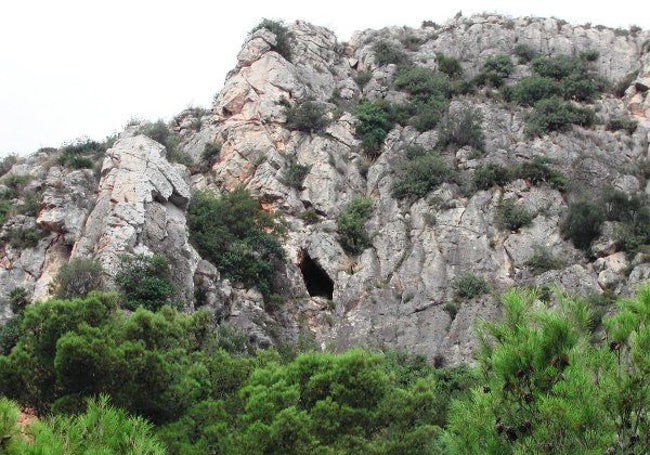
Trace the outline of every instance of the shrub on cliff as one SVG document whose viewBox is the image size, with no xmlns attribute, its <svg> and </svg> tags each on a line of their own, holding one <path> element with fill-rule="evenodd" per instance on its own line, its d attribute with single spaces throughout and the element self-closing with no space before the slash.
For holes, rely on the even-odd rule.
<svg viewBox="0 0 650 455">
<path fill-rule="evenodd" d="M 324 105 L 312 99 L 309 99 L 303 102 L 293 105 L 289 105 L 284 108 L 284 113 L 286 117 L 286 127 L 292 130 L 297 130 L 309 133 L 320 133 L 328 126 L 331 121 L 327 116 L 327 111 Z"/>
<path fill-rule="evenodd" d="M 274 262 L 284 258 L 284 251 L 279 241 L 273 216 L 262 210 L 258 201 L 252 198 L 250 192 L 241 186 L 229 193 L 219 196 L 207 191 L 199 191 L 194 194 L 188 212 L 188 224 L 190 231 L 190 240 L 202 257 L 214 264 L 224 276 L 232 280 L 240 281 L 247 287 L 256 287 L 266 296 L 271 295 Z"/>
<path fill-rule="evenodd" d="M 287 27 L 280 22 L 279 22 L 264 18 L 260 23 L 251 30 L 251 34 L 258 30 L 264 28 L 272 32 L 276 37 L 276 42 L 272 49 L 279 54 L 284 57 L 287 61 L 291 61 L 290 34 Z"/>
<path fill-rule="evenodd" d="M 115 282 L 124 296 L 124 307 L 133 310 L 141 307 L 154 311 L 171 302 L 175 290 L 170 279 L 170 268 L 168 259 L 162 255 L 146 256 L 142 255 L 122 256 L 121 261 L 121 268 L 115 277 Z"/>
<path fill-rule="evenodd" d="M 339 242 L 345 251 L 352 254 L 358 254 L 370 246 L 370 240 L 365 229 L 365 224 L 372 213 L 373 201 L 367 197 L 356 196 L 350 203 L 341 213 L 337 219 L 337 229 Z"/>
<path fill-rule="evenodd" d="M 66 298 L 85 297 L 90 291 L 97 290 L 102 290 L 104 286 L 103 276 L 104 272 L 100 263 L 93 259 L 75 258 L 60 267 L 52 283 L 53 293 L 57 298 Z"/>
</svg>

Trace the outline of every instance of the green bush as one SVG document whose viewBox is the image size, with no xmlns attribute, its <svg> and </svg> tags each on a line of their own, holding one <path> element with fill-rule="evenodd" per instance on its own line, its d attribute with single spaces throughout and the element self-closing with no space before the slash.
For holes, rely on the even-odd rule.
<svg viewBox="0 0 650 455">
<path fill-rule="evenodd" d="M 208 169 L 216 162 L 219 157 L 222 147 L 222 143 L 217 143 L 211 142 L 205 144 L 204 149 L 201 156 L 201 159 L 204 164 L 204 168 Z"/>
<path fill-rule="evenodd" d="M 550 98 L 554 96 L 558 96 L 562 94 L 562 89 L 558 82 L 552 79 L 536 76 L 532 76 L 523 78 L 514 86 L 508 92 L 508 98 L 518 104 L 526 106 L 532 106 L 537 102 L 543 99 Z"/>
<path fill-rule="evenodd" d="M 284 57 L 287 61 L 291 61 L 290 34 L 287 27 L 279 22 L 271 20 L 265 18 L 256 26 L 251 30 L 251 34 L 258 30 L 264 28 L 272 32 L 276 37 L 276 42 L 272 49 L 279 54 Z"/>
<path fill-rule="evenodd" d="M 537 247 L 534 254 L 526 261 L 525 265 L 531 269 L 531 272 L 535 275 L 541 274 L 551 270 L 555 270 L 562 269 L 567 264 L 563 260 L 552 255 L 547 248 Z"/>
<path fill-rule="evenodd" d="M 525 226 L 529 225 L 534 218 L 534 215 L 510 199 L 505 199 L 499 206 L 496 213 L 496 225 L 501 229 L 516 231 Z"/>
<path fill-rule="evenodd" d="M 475 83 L 478 85 L 489 85 L 496 88 L 501 87 L 504 83 L 504 79 L 510 76 L 514 66 L 509 55 L 496 55 L 488 58 L 483 67 L 482 71 L 475 79 Z"/>
<path fill-rule="evenodd" d="M 357 196 L 352 199 L 350 203 L 341 213 L 337 219 L 337 230 L 339 242 L 345 251 L 351 254 L 358 254 L 370 246 L 370 240 L 365 229 L 365 224 L 372 214 L 373 208 L 373 200 L 367 197 Z"/>
<path fill-rule="evenodd" d="M 471 273 L 462 275 L 454 281 L 453 287 L 457 298 L 470 299 L 481 296 L 491 291 L 491 288 L 485 278 Z"/>
<path fill-rule="evenodd" d="M 484 136 L 481 125 L 482 117 L 480 111 L 469 106 L 464 106 L 461 110 L 449 114 L 444 120 L 440 127 L 438 146 L 443 148 L 452 145 L 459 148 L 466 146 L 470 146 L 477 150 L 482 151 L 484 146 Z"/>
<path fill-rule="evenodd" d="M 477 168 L 474 173 L 473 178 L 473 183 L 476 189 L 481 190 L 487 190 L 495 186 L 503 186 L 509 183 L 513 178 L 513 174 L 510 168 L 492 163 L 488 163 Z"/>
<path fill-rule="evenodd" d="M 289 162 L 283 174 L 282 180 L 284 184 L 298 190 L 302 190 L 304 180 L 311 170 L 311 166 L 299 164 L 294 162 Z"/>
<path fill-rule="evenodd" d="M 174 288 L 170 280 L 170 270 L 169 263 L 166 257 L 161 255 L 148 256 L 142 254 L 134 256 L 124 256 L 120 257 L 122 267 L 115 276 L 115 282 L 124 297 L 123 307 L 134 310 L 140 307 L 154 311 L 171 302 L 174 295 Z"/>
<path fill-rule="evenodd" d="M 379 155 L 379 151 L 388 133 L 393 127 L 395 123 L 391 110 L 391 106 L 387 102 L 381 101 L 373 102 L 366 100 L 362 100 L 356 109 L 355 114 L 359 121 L 356 127 L 356 133 L 362 143 L 362 148 L 365 154 L 370 157 L 375 157 Z"/>
<path fill-rule="evenodd" d="M 356 82 L 360 89 L 363 89 L 372 78 L 372 71 L 359 71 L 354 78 L 355 82 Z"/>
<path fill-rule="evenodd" d="M 66 299 L 80 297 L 84 297 L 92 290 L 104 290 L 104 271 L 100 263 L 94 259 L 76 258 L 60 267 L 52 283 L 53 295 L 58 298 L 62 298 Z"/>
<path fill-rule="evenodd" d="M 529 62 L 538 56 L 537 52 L 529 46 L 525 44 L 519 44 L 514 47 L 513 52 L 518 58 L 520 63 L 527 63 Z"/>
<path fill-rule="evenodd" d="M 412 152 L 416 149 L 411 149 L 411 156 L 409 159 L 407 151 L 407 161 L 400 166 L 397 171 L 393 188 L 393 195 L 400 199 L 408 197 L 423 197 L 436 188 L 445 181 L 449 181 L 454 175 L 453 171 L 441 156 L 435 151 L 423 151 L 421 155 Z"/>
<path fill-rule="evenodd" d="M 587 49 L 587 50 L 580 52 L 579 56 L 581 60 L 583 60 L 587 62 L 595 62 L 600 56 L 599 52 L 593 49 Z"/>
<path fill-rule="evenodd" d="M 407 65 L 411 63 L 410 59 L 406 53 L 394 45 L 386 41 L 378 41 L 373 47 L 373 51 L 375 55 L 375 61 L 378 66 L 382 66 L 390 64 L 403 65 Z"/>
<path fill-rule="evenodd" d="M 633 134 L 636 130 L 638 123 L 636 120 L 626 117 L 613 117 L 608 121 L 607 126 L 608 131 L 614 131 L 623 130 L 629 133 L 629 134 Z"/>
<path fill-rule="evenodd" d="M 24 229 L 16 228 L 11 229 L 8 233 L 8 244 L 17 249 L 27 249 L 36 247 L 41 239 L 48 236 L 48 232 L 36 226 Z"/>
<path fill-rule="evenodd" d="M 201 256 L 215 265 L 225 277 L 235 281 L 241 281 L 246 287 L 257 287 L 264 296 L 270 296 L 273 287 L 274 263 L 284 258 L 284 251 L 279 241 L 274 219 L 271 215 L 263 211 L 258 201 L 252 198 L 250 192 L 242 187 L 238 187 L 231 192 L 218 197 L 210 192 L 196 192 L 193 196 L 188 212 L 188 224 L 190 232 L 190 240 Z"/>
<path fill-rule="evenodd" d="M 138 130 L 138 133 L 147 136 L 165 147 L 167 154 L 167 158 L 171 160 L 171 158 L 177 150 L 180 141 L 180 137 L 177 133 L 173 132 L 163 120 L 160 119 L 155 122 L 146 122 L 141 125 Z"/>
<path fill-rule="evenodd" d="M 563 236 L 571 240 L 576 247 L 584 251 L 588 251 L 593 241 L 600 235 L 602 222 L 605 220 L 605 214 L 601 205 L 585 201 L 577 201 L 569 205 L 568 211 L 566 216 L 560 224 L 560 229 Z"/>
<path fill-rule="evenodd" d="M 428 131 L 434 129 L 441 121 L 447 108 L 447 101 L 439 98 L 432 98 L 425 102 L 415 104 L 413 114 L 408 123 L 420 132 Z"/>
<path fill-rule="evenodd" d="M 13 166 L 17 161 L 17 156 L 14 154 L 10 154 L 1 159 L 0 160 L 0 177 L 4 176 Z"/>
<path fill-rule="evenodd" d="M 536 156 L 532 160 L 521 162 L 515 169 L 516 178 L 519 178 L 527 180 L 533 185 L 537 185 L 541 183 L 547 183 L 552 187 L 560 191 L 564 190 L 568 182 L 567 178 L 564 174 L 549 167 L 547 160 L 542 157 Z"/>
<path fill-rule="evenodd" d="M 284 113 L 286 117 L 286 127 L 292 130 L 297 130 L 310 133 L 320 133 L 329 125 L 330 121 L 327 116 L 327 112 L 325 106 L 321 103 L 317 102 L 312 99 L 307 100 L 294 106 L 289 106 L 285 107 Z"/>
<path fill-rule="evenodd" d="M 451 57 L 446 56 L 441 53 L 436 53 L 436 60 L 438 67 L 438 71 L 445 73 L 448 77 L 453 79 L 460 78 L 463 74 L 463 69 L 458 59 Z"/>
<path fill-rule="evenodd" d="M 539 76 L 553 79 L 558 81 L 575 74 L 585 74 L 587 71 L 584 61 L 577 57 L 565 55 L 558 55 L 560 56 L 546 57 L 536 57 L 531 63 L 533 69 Z"/>
<path fill-rule="evenodd" d="M 452 85 L 447 75 L 438 73 L 426 67 L 420 66 L 410 66 L 401 68 L 394 82 L 395 89 L 406 91 L 414 97 L 416 102 L 428 102 L 431 98 L 446 99 L 450 97 L 452 90 Z"/>
<path fill-rule="evenodd" d="M 626 91 L 630 86 L 635 81 L 638 76 L 638 71 L 634 71 L 625 75 L 625 76 L 614 84 L 612 88 L 612 91 L 614 95 L 620 98 L 624 97 Z"/>
<path fill-rule="evenodd" d="M 4 199 L 0 197 L 0 226 L 2 226 L 6 221 L 13 208 L 13 204 L 12 204 L 11 200 Z"/>
<path fill-rule="evenodd" d="M 538 101 L 534 106 L 534 111 L 527 116 L 525 128 L 526 134 L 531 137 L 536 136 L 541 136 L 552 131 L 563 131 L 573 124 L 587 127 L 592 125 L 595 120 L 595 114 L 592 109 L 579 107 L 563 101 L 558 96 Z"/>
</svg>

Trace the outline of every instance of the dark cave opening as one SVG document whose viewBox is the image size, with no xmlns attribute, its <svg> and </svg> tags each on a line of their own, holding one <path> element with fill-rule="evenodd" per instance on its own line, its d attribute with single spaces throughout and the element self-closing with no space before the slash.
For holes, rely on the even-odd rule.
<svg viewBox="0 0 650 455">
<path fill-rule="evenodd" d="M 302 250 L 300 256 L 300 261 L 299 266 L 301 270 L 306 287 L 310 296 L 315 297 L 315 296 L 324 297 L 330 300 L 333 298 L 334 283 L 327 273 L 322 268 L 319 264 L 310 257 L 306 251 Z"/>
</svg>

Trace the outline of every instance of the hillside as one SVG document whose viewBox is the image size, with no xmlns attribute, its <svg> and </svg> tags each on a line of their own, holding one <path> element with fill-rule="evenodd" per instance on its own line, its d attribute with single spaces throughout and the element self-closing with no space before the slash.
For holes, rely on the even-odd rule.
<svg viewBox="0 0 650 455">
<path fill-rule="evenodd" d="M 270 22 L 249 35 L 210 111 L 187 109 L 167 127 L 146 123 L 130 125 L 113 141 L 103 144 L 89 142 L 40 151 L 25 159 L 5 160 L 0 171 L 0 239 L 0 316 L 10 318 L 9 294 L 22 287 L 31 301 L 47 299 L 60 267 L 78 259 L 95 259 L 102 265 L 107 287 L 114 287 L 126 255 L 155 254 L 168 258 L 175 298 L 187 312 L 207 306 L 217 323 L 239 326 L 259 348 L 307 338 L 322 348 L 343 349 L 357 344 L 405 349 L 451 365 L 469 359 L 475 346 L 475 321 L 498 317 L 499 293 L 513 286 L 559 287 L 601 303 L 619 295 L 629 295 L 650 276 L 650 149 L 650 32 L 570 25 L 556 19 L 483 16 L 454 18 L 443 25 L 425 23 L 420 29 L 392 28 L 359 32 L 343 44 L 328 29 L 301 22 L 285 26 Z M 246 189 L 263 210 L 262 215 L 246 203 Z M 218 195 L 243 194 L 227 204 L 205 190 Z M 260 217 L 252 226 L 240 220 Z"/>
</svg>

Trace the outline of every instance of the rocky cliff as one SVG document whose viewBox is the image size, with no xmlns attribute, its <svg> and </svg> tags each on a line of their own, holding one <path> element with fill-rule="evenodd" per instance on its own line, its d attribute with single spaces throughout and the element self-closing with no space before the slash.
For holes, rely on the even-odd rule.
<svg viewBox="0 0 650 455">
<path fill-rule="evenodd" d="M 650 88 L 650 32 L 570 25 L 556 19 L 510 18 L 483 15 L 457 18 L 443 25 L 425 23 L 421 29 L 393 28 L 362 31 L 343 44 L 327 29 L 302 22 L 288 25 L 286 38 L 263 27 L 249 35 L 210 112 L 188 110 L 178 115 L 171 126 L 181 139 L 178 151 L 189 159 L 186 165 L 168 162 L 163 146 L 128 127 L 98 161 L 96 173 L 88 169 L 72 170 L 60 164 L 57 150 L 43 150 L 6 168 L 1 182 L 7 192 L 18 184 L 0 234 L 0 297 L 23 286 L 35 300 L 45 299 L 58 268 L 75 256 L 98 258 L 110 278 L 116 274 L 121 254 L 162 253 L 169 257 L 179 295 L 188 311 L 193 311 L 196 286 L 218 318 L 240 326 L 261 346 L 307 334 L 323 347 L 340 349 L 358 343 L 407 349 L 453 363 L 469 358 L 473 345 L 473 326 L 477 321 L 498 316 L 498 292 L 510 286 L 554 286 L 584 295 L 627 294 L 650 277 L 650 264 L 644 248 L 622 251 L 619 221 L 607 220 L 586 253 L 560 233 L 571 203 L 585 196 L 595 201 L 604 186 L 641 200 L 649 193 Z M 268 311 L 259 292 L 222 278 L 215 266 L 202 259 L 191 243 L 185 215 L 194 190 L 208 188 L 224 193 L 240 185 L 249 189 L 265 210 L 281 215 L 288 232 L 283 238 L 286 260 L 273 277 L 285 299 L 282 308 Z M 444 57 L 460 62 L 463 81 L 476 80 L 495 56 L 508 56 L 513 64 L 501 82 L 455 92 L 444 108 L 443 119 L 472 108 L 480 121 L 483 146 L 440 147 L 441 127 L 418 128 L 408 121 L 396 121 L 375 153 L 366 154 L 358 134 L 357 107 L 361 99 L 399 104 L 408 101 L 409 91 L 396 87 L 401 68 L 377 56 L 384 46 L 415 65 L 439 72 Z M 515 53 L 516 46 L 542 56 L 587 55 L 594 72 L 607 84 L 622 86 L 618 94 L 611 90 L 581 104 L 594 110 L 596 121 L 538 135 L 526 133 L 531 108 L 504 99 L 503 90 L 532 75 L 531 65 Z M 395 197 L 395 184 L 410 147 L 417 145 L 423 150 L 436 150 L 457 177 L 434 187 L 423 197 Z M 343 249 L 335 220 L 357 195 L 372 199 L 372 213 L 365 225 L 371 244 L 357 255 Z M 490 164 L 501 168 L 544 162 L 544 169 L 565 177 L 565 187 L 520 175 L 486 188 L 467 189 L 477 172 Z M 287 124 L 288 109 L 308 102 L 322 109 L 328 122 L 321 132 L 310 132 Z M 493 292 L 471 298 L 459 295 L 458 280 L 469 276 L 483 278 Z M 498 224 L 505 202 L 526 210 L 531 219 L 519 228 Z M 284 174 L 297 163 L 309 171 L 300 185 L 288 185 Z M 553 266 L 536 272 L 530 262 L 541 253 L 554 259 Z M 204 149 L 212 143 L 222 146 L 218 158 L 206 163 Z M 36 210 L 22 210 L 27 193 L 40 197 Z M 635 128 L 610 128 L 612 118 L 636 121 Z M 11 241 L 22 232 L 35 233 L 28 242 Z M 279 53 L 278 39 L 288 39 L 289 52 Z M 7 304 L 0 305 L 0 314 L 11 315 Z"/>
</svg>

